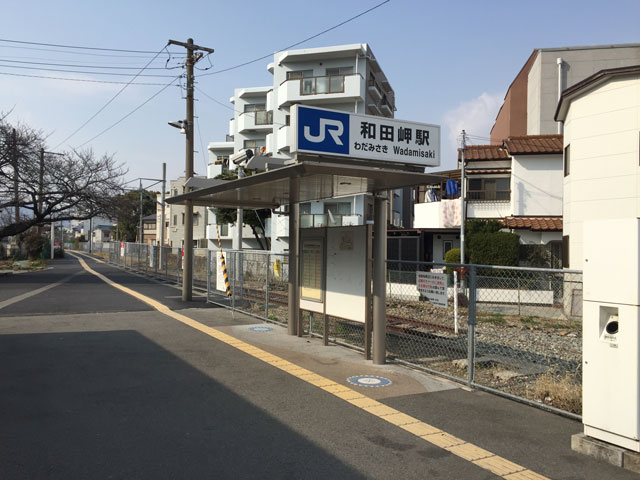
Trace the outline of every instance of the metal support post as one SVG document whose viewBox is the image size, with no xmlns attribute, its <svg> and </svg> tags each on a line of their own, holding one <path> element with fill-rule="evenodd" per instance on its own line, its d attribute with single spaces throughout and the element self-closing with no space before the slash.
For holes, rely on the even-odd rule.
<svg viewBox="0 0 640 480">
<path fill-rule="evenodd" d="M 166 163 L 162 163 L 162 182 L 161 205 L 161 211 L 160 234 L 160 255 L 158 260 L 159 262 L 160 268 L 162 268 L 163 262 L 162 254 L 165 241 L 165 207 L 166 185 Z"/>
<path fill-rule="evenodd" d="M 270 282 L 269 283 L 270 275 L 270 255 L 268 252 L 266 255 L 266 266 L 265 297 L 265 318 L 268 322 L 269 318 L 269 312 Z"/>
<path fill-rule="evenodd" d="M 207 301 L 210 297 L 211 285 L 211 251 L 207 249 L 206 255 L 207 271 Z"/>
<path fill-rule="evenodd" d="M 386 360 L 386 264 L 387 210 L 387 201 L 386 197 L 376 194 L 374 204 L 374 227 L 373 250 L 373 363 L 378 365 L 385 364 Z"/>
<path fill-rule="evenodd" d="M 473 384 L 475 379 L 475 336 L 476 314 L 476 289 L 477 285 L 476 268 L 472 264 L 469 268 L 469 292 L 468 315 L 468 353 L 467 362 L 468 378 L 467 380 L 469 385 Z"/>
<path fill-rule="evenodd" d="M 298 292 L 299 242 L 299 205 L 297 202 L 297 197 L 298 179 L 291 179 L 289 211 L 289 251 L 288 274 L 288 292 L 289 296 L 288 335 L 299 335 L 299 299 Z"/>
</svg>

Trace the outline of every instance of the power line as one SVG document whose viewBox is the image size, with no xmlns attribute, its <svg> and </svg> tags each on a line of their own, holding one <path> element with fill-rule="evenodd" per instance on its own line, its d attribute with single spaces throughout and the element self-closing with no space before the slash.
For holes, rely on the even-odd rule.
<svg viewBox="0 0 640 480">
<path fill-rule="evenodd" d="M 169 87 L 174 85 L 175 80 L 166 85 L 131 111 L 114 123 L 76 148 L 80 148 L 91 142 L 110 130 L 126 119 L 145 105 Z"/>
<path fill-rule="evenodd" d="M 103 69 L 118 69 L 135 70 L 140 68 L 140 66 L 133 66 L 129 67 L 123 66 L 117 66 L 109 65 L 111 66 L 101 65 L 82 65 L 66 64 L 43 62 L 24 61 L 18 60 L 9 60 L 0 58 L 0 62 L 10 63 L 14 63 L 34 65 L 59 66 L 58 67 L 86 68 Z M 147 70 L 164 70 L 166 67 L 146 67 Z"/>
<path fill-rule="evenodd" d="M 6 39 L 0 39 L 0 42 L 18 44 L 29 45 L 33 45 L 53 47 L 75 49 L 87 50 L 104 51 L 121 52 L 132 53 L 155 54 L 157 57 L 157 53 L 153 51 L 135 50 L 106 48 L 94 47 L 71 45 L 58 44 L 46 43 L 23 41 Z"/>
<path fill-rule="evenodd" d="M 166 48 L 166 44 L 161 51 L 156 53 L 156 55 L 126 84 L 109 100 L 93 115 L 81 125 L 72 133 L 56 146 L 54 150 L 74 136 L 79 131 L 83 128 L 92 120 L 97 116 L 110 104 L 141 74 L 150 63 L 154 61 L 157 56 Z M 161 91 L 162 91 L 174 82 L 172 81 L 171 83 L 164 87 Z"/>
<path fill-rule="evenodd" d="M 139 55 L 135 54 L 131 55 L 117 54 L 109 54 L 90 52 L 80 52 L 67 50 L 51 49 L 44 48 L 30 47 L 11 45 L 0 45 L 0 48 L 5 48 L 25 50 L 38 51 L 62 53 L 69 55 L 78 55 L 96 57 L 106 57 L 127 58 L 146 59 L 151 57 L 148 55 Z M 172 55 L 177 56 L 183 56 L 180 53 L 168 52 Z"/>
<path fill-rule="evenodd" d="M 36 75 L 19 74 L 15 73 L 4 72 L 0 72 L 0 75 L 4 75 L 11 76 L 32 78 L 49 79 L 66 81 L 83 82 L 95 83 L 110 84 L 127 84 L 128 82 L 111 81 L 103 80 L 84 79 L 61 77 L 44 76 Z M 166 85 L 163 83 L 149 83 L 135 82 L 130 85 L 155 86 L 159 86 Z"/>
<path fill-rule="evenodd" d="M 8 65 L 0 64 L 0 67 L 8 68 L 21 69 L 33 70 L 42 71 L 49 71 L 69 73 L 91 74 L 94 75 L 121 76 L 125 76 L 130 77 L 133 73 L 125 73 L 103 72 L 95 72 L 79 70 L 56 69 L 52 68 L 40 67 L 33 67 L 12 65 Z M 173 75 L 145 74 L 138 74 L 137 76 L 147 77 L 164 78 L 174 78 Z"/>
<path fill-rule="evenodd" d="M 295 43 L 285 47 L 273 53 L 268 54 L 240 64 L 219 70 L 199 75 L 200 77 L 204 76 L 213 75 L 225 72 L 245 66 L 271 57 L 275 54 L 292 48 L 322 35 L 338 28 L 390 2 L 392 0 L 384 0 L 384 1 L 364 11 L 341 22 L 320 32 Z"/>
</svg>

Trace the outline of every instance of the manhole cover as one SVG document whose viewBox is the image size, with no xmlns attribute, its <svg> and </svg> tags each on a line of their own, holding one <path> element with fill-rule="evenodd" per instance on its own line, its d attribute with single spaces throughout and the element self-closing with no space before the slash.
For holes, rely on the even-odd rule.
<svg viewBox="0 0 640 480">
<path fill-rule="evenodd" d="M 367 375 L 362 375 L 358 376 L 354 376 L 347 378 L 348 382 L 354 385 L 368 387 L 381 387 L 391 385 L 392 381 L 386 378 L 377 376 Z"/>
<path fill-rule="evenodd" d="M 271 331 L 274 329 L 270 327 L 265 327 L 259 326 L 261 327 L 251 327 L 250 329 L 251 331 L 260 332 L 264 332 Z"/>
</svg>

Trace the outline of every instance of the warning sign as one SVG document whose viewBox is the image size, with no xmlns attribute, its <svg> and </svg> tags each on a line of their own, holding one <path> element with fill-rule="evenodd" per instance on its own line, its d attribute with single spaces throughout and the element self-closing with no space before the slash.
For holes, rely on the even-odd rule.
<svg viewBox="0 0 640 480">
<path fill-rule="evenodd" d="M 417 272 L 416 280 L 417 288 L 421 295 L 427 298 L 434 306 L 447 307 L 447 281 L 445 273 L 421 272 Z"/>
</svg>

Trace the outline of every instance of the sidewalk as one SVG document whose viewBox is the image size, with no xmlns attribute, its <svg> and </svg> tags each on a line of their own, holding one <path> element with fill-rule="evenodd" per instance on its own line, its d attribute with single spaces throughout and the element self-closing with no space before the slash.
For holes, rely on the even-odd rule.
<svg viewBox="0 0 640 480">
<path fill-rule="evenodd" d="M 475 448 L 483 449 L 545 477 L 557 479 L 636 479 L 637 475 L 571 451 L 571 435 L 583 431 L 580 423 L 525 405 L 480 391 L 471 390 L 459 384 L 398 365 L 375 366 L 359 352 L 335 345 L 323 346 L 320 339 L 287 335 L 286 329 L 279 326 L 260 322 L 249 316 L 221 308 L 192 308 L 206 306 L 192 304 L 179 313 L 232 338 L 227 342 L 234 347 L 234 342 L 248 344 L 276 356 L 264 361 L 276 366 L 283 361 L 290 362 L 296 366 L 310 371 L 341 386 L 347 387 L 448 434 L 463 440 Z M 166 298 L 170 287 L 142 277 L 128 287 L 157 299 Z M 392 381 L 388 386 L 366 387 L 353 385 L 346 379 L 359 375 L 373 375 Z M 92 267 L 115 280 L 130 275 L 110 266 L 90 262 Z M 377 440 L 388 449 L 402 451 L 403 444 L 390 442 L 382 436 Z M 181 302 L 172 300 L 170 308 L 177 310 Z M 506 474 L 503 478 L 534 478 Z M 447 450 L 441 449 L 441 456 L 452 455 Z"/>
</svg>

